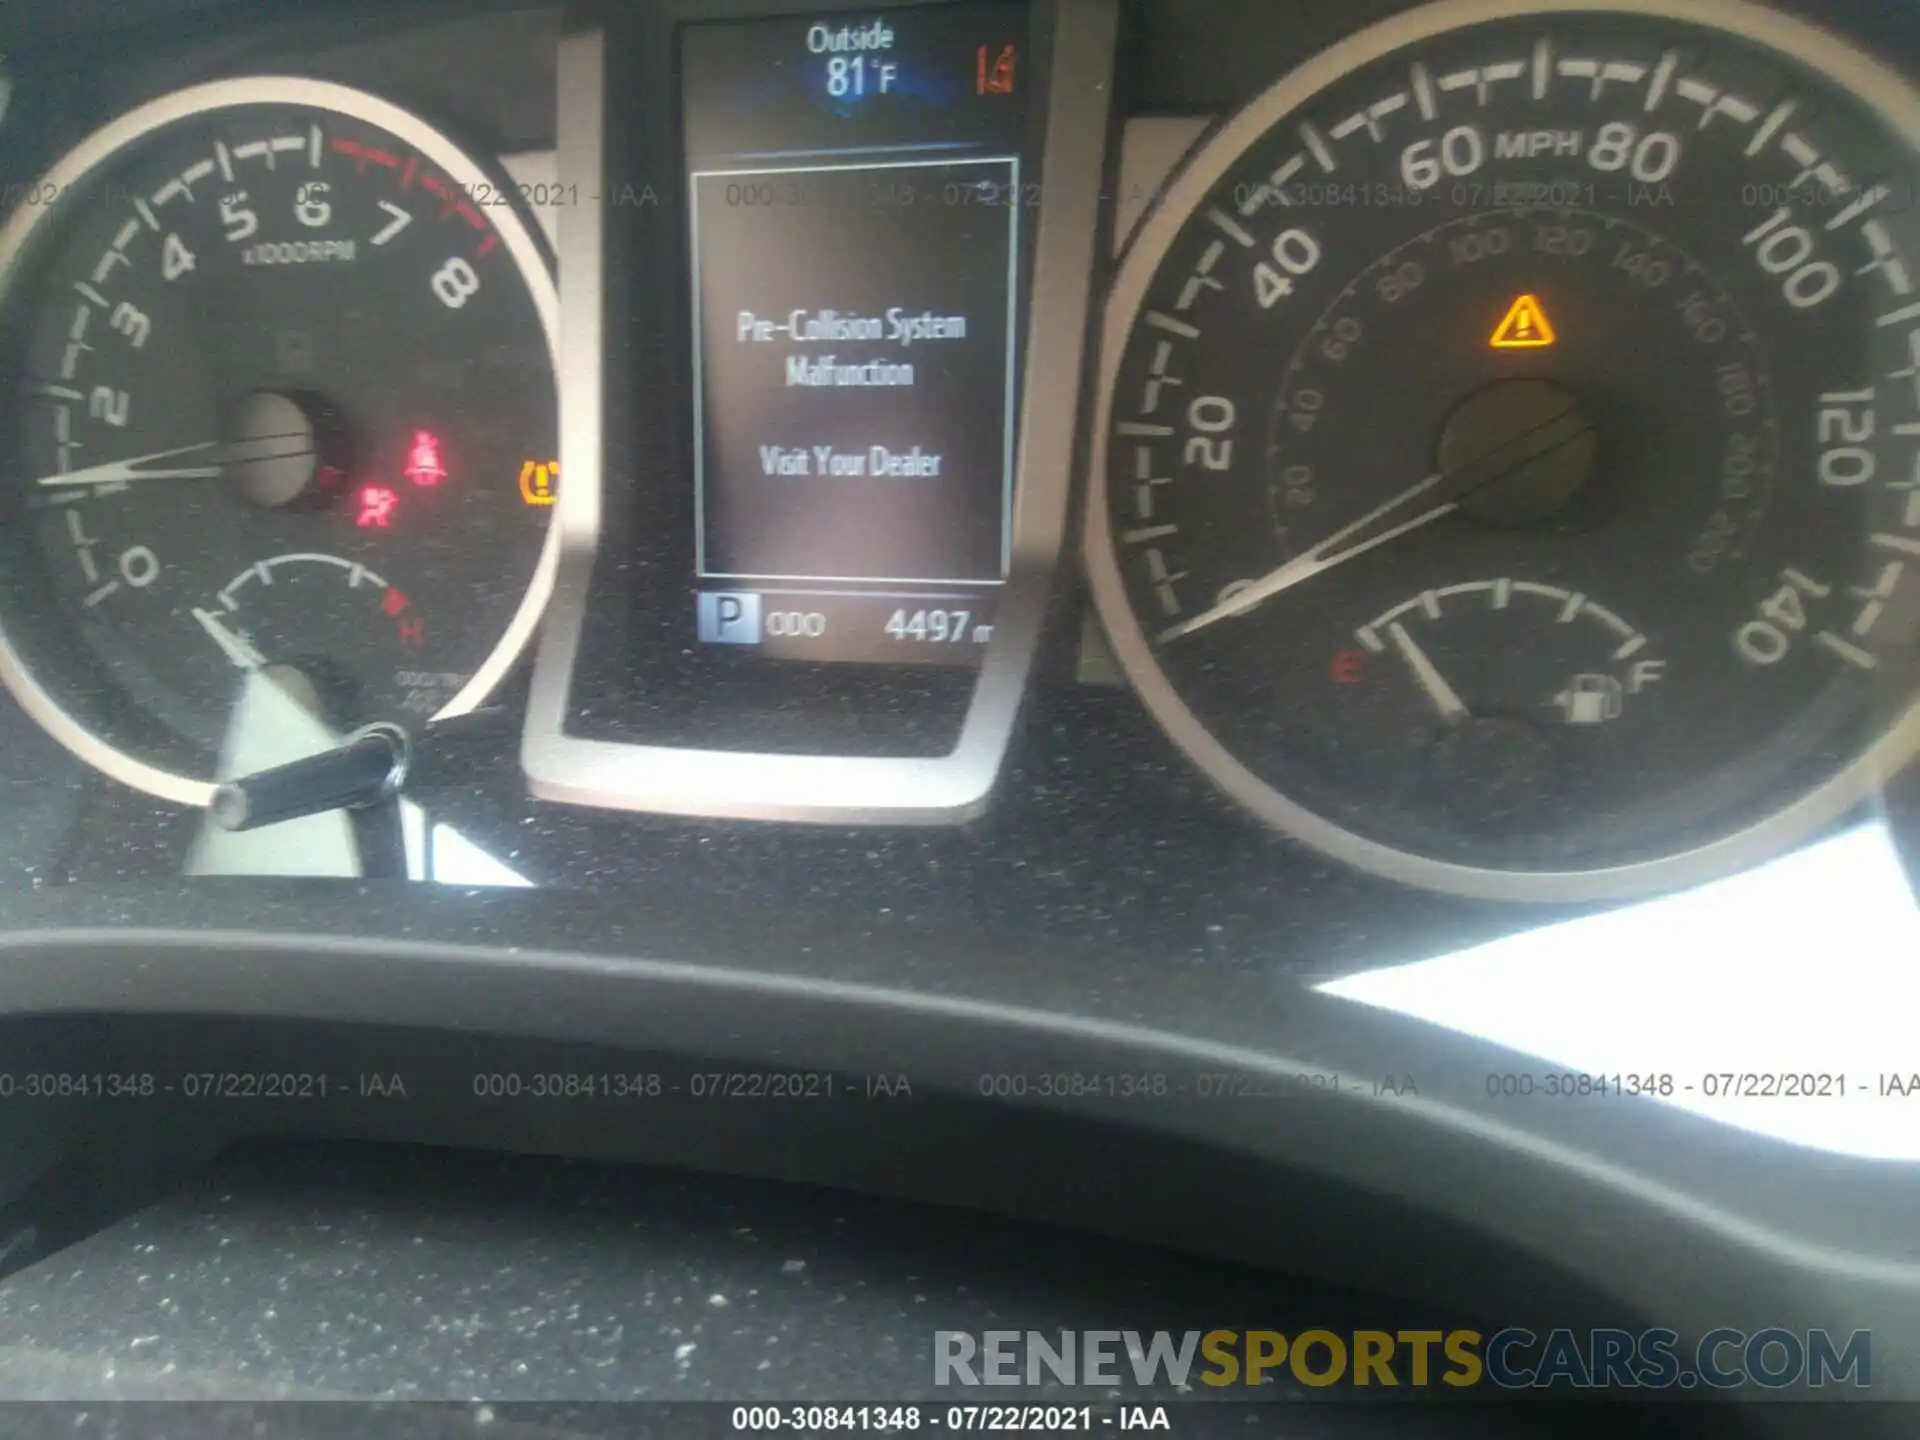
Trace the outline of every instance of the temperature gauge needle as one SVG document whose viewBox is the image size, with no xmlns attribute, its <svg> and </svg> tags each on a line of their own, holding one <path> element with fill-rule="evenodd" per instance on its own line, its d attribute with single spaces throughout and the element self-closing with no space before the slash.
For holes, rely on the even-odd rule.
<svg viewBox="0 0 1920 1440">
<path fill-rule="evenodd" d="M 1453 721 L 1468 718 L 1470 713 L 1464 703 L 1424 651 L 1397 620 L 1387 627 L 1388 633 L 1421 687 L 1434 702 L 1444 720 Z"/>
<path fill-rule="evenodd" d="M 266 664 L 265 658 L 247 641 L 227 628 L 221 619 L 209 611 L 196 607 L 192 613 L 197 621 L 237 668 L 248 670 L 260 668 Z"/>
</svg>

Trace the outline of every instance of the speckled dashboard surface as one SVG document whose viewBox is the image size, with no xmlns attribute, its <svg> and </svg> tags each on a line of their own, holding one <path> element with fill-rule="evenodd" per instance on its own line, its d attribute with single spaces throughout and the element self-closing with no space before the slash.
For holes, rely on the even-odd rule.
<svg viewBox="0 0 1920 1440">
<path fill-rule="evenodd" d="M 935 1332 L 947 1330 L 1409 1324 L 1459 1323 L 1409 1306 L 1199 1260 L 966 1214 L 756 1181 L 421 1149 L 271 1144 L 239 1152 L 192 1187 L 0 1283 L 0 1398 L 154 1398 L 168 1395 L 554 1401 L 952 1399 L 933 1384 Z"/>
</svg>

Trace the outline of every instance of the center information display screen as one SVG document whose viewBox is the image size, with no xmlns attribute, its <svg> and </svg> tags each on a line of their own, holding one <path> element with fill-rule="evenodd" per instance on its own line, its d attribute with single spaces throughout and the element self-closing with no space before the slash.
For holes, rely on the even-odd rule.
<svg viewBox="0 0 1920 1440">
<path fill-rule="evenodd" d="M 694 338 L 695 632 L 700 643 L 807 660 L 976 664 L 992 634 L 995 599 L 1008 574 L 1016 448 L 1022 257 L 1037 188 L 1025 172 L 1024 7 L 946 6 L 687 27 L 681 44 Z"/>
</svg>

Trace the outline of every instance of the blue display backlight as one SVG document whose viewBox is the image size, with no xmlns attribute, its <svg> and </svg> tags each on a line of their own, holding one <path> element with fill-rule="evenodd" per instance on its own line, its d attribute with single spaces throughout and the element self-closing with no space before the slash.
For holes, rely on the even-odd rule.
<svg viewBox="0 0 1920 1440">
<path fill-rule="evenodd" d="M 746 25 L 691 27 L 688 55 L 701 76 L 703 104 L 695 118 L 700 158 L 760 159 L 772 154 L 870 153 L 880 149 L 1002 149 L 1022 143 L 1024 120 L 1022 56 L 1026 13 L 1021 5 L 941 6 L 795 17 Z M 777 132 L 787 143 L 767 143 Z"/>
<path fill-rule="evenodd" d="M 1018 416 L 1022 268 L 1033 216 L 1020 202 L 1035 189 L 1028 114 L 1018 66 L 1029 15 L 1020 5 L 945 5 L 689 27 L 682 47 L 692 319 L 695 618 L 699 643 L 764 656 L 864 663 L 972 665 L 992 636 L 994 598 L 1008 576 Z"/>
</svg>

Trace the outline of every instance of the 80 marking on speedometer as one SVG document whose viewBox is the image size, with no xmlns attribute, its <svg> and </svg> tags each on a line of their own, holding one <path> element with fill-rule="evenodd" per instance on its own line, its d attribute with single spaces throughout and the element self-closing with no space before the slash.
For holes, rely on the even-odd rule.
<svg viewBox="0 0 1920 1440">
<path fill-rule="evenodd" d="M 1483 0 L 1445 0 L 1380 25 L 1316 60 L 1228 122 L 1178 178 L 1129 251 L 1110 311 L 1089 556 L 1097 600 L 1123 664 L 1169 732 L 1239 799 L 1273 822 L 1359 864 L 1450 888 L 1530 898 L 1620 893 L 1723 866 L 1844 806 L 1888 756 L 1911 753 L 1920 515 L 1920 310 L 1910 271 L 1914 224 L 1895 199 L 1911 190 L 1920 107 L 1904 82 L 1830 37 L 1746 4 L 1544 3 L 1519 16 Z"/>
</svg>

